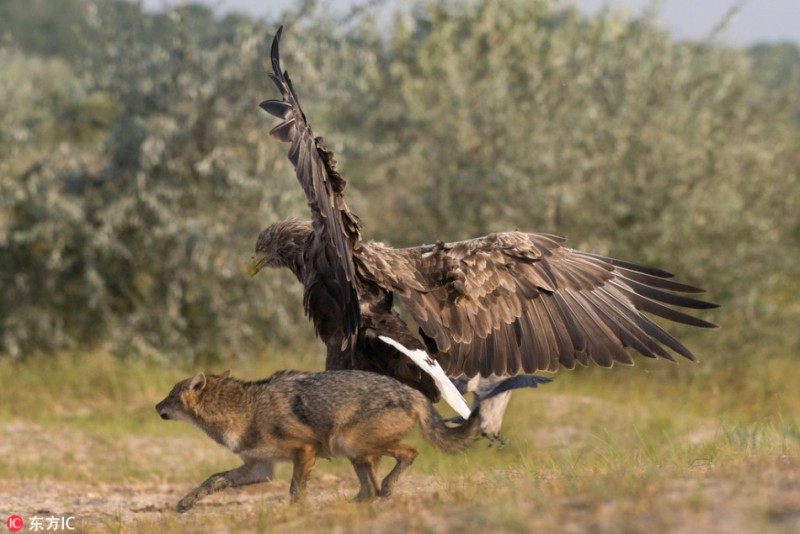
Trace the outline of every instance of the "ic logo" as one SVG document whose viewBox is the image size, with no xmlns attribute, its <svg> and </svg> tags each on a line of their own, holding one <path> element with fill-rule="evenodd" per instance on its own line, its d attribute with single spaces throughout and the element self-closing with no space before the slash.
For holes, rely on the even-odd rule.
<svg viewBox="0 0 800 534">
<path fill-rule="evenodd" d="M 24 524 L 23 518 L 18 515 L 12 515 L 7 518 L 6 525 L 10 531 L 15 532 L 19 531 L 23 528 Z"/>
</svg>

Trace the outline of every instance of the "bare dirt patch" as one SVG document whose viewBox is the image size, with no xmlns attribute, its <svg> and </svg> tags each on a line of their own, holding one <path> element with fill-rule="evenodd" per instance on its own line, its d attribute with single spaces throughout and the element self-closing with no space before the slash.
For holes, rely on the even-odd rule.
<svg viewBox="0 0 800 534">
<path fill-rule="evenodd" d="M 800 532 L 800 460 L 784 453 L 753 454 L 746 451 L 726 465 L 713 458 L 699 457 L 687 467 L 666 463 L 620 465 L 616 459 L 585 464 L 580 459 L 597 445 L 597 436 L 572 415 L 577 411 L 604 410 L 597 403 L 554 396 L 543 403 L 547 415 L 531 439 L 545 457 L 555 457 L 569 446 L 574 466 L 521 465 L 512 446 L 499 452 L 477 445 L 462 460 L 465 466 L 430 475 L 419 465 L 402 480 L 394 498 L 361 505 L 351 502 L 358 485 L 346 461 L 320 462 L 309 484 L 307 501 L 298 507 L 289 505 L 288 467 L 279 471 L 277 481 L 209 496 L 187 514 L 176 514 L 172 509 L 182 496 L 214 471 L 237 466 L 238 458 L 201 435 L 151 435 L 132 432 L 96 433 L 66 425 L 51 426 L 17 421 L 0 424 L 0 522 L 13 512 L 26 519 L 73 516 L 80 531 L 99 532 L 298 532 L 453 532 L 526 531 L 534 526 L 545 532 Z M 715 438 L 714 426 L 702 420 L 695 430 L 679 438 L 688 442 L 708 442 Z"/>
</svg>

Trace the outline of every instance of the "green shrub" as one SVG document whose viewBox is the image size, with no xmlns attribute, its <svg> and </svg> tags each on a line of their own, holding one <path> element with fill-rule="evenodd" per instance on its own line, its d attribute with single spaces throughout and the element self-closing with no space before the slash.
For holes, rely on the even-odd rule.
<svg viewBox="0 0 800 534">
<path fill-rule="evenodd" d="M 800 172 L 796 74 L 765 65 L 791 65 L 791 50 L 749 54 L 713 43 L 676 43 L 649 18 L 633 19 L 607 11 L 590 18 L 554 2 L 484 0 L 441 3 L 426 0 L 398 10 L 387 32 L 379 7 L 366 8 L 340 25 L 311 1 L 302 15 L 287 13 L 282 55 L 316 134 L 325 136 L 350 184 L 348 201 L 365 223 L 365 235 L 399 246 L 465 238 L 497 230 L 518 229 L 566 234 L 571 246 L 664 267 L 689 282 L 709 288 L 721 311 L 703 315 L 722 324 L 722 331 L 689 335 L 715 365 L 778 354 L 795 355 L 800 347 L 797 329 L 800 243 L 798 179 Z M 14 356 L 84 344 L 191 359 L 250 352 L 314 337 L 301 312 L 300 287 L 286 273 L 266 273 L 250 281 L 241 268 L 261 227 L 278 218 L 308 215 L 283 146 L 266 136 L 273 122 L 256 108 L 259 101 L 276 95 L 266 75 L 273 24 L 236 16 L 217 21 L 207 9 L 187 7 L 156 16 L 109 4 L 91 28 L 99 40 L 92 61 L 45 60 L 5 48 L 0 59 L 15 77 L 0 81 L 0 105 L 10 118 L 0 128 L 0 193 L 0 352 Z"/>
</svg>

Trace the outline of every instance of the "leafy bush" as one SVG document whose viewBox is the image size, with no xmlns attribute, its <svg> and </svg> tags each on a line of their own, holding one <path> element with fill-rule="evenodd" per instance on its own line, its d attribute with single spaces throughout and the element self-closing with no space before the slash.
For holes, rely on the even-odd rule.
<svg viewBox="0 0 800 534">
<path fill-rule="evenodd" d="M 310 121 L 337 153 L 351 207 L 363 217 L 366 236 L 401 245 L 456 239 L 512 228 L 567 234 L 572 246 L 673 269 L 687 281 L 708 287 L 723 308 L 715 318 L 726 328 L 703 337 L 716 362 L 734 361 L 744 352 L 797 354 L 800 338 L 797 332 L 800 232 L 797 186 L 800 162 L 797 110 L 798 78 L 756 69 L 746 53 L 711 43 L 675 43 L 649 19 L 633 20 L 608 11 L 590 18 L 551 2 L 482 0 L 473 2 L 421 2 L 399 10 L 387 33 L 379 7 L 367 8 L 341 26 L 309 2 L 303 17 L 289 12 L 282 52 Z M 282 146 L 266 135 L 273 122 L 256 108 L 259 101 L 275 94 L 266 76 L 273 25 L 239 16 L 217 21 L 208 10 L 191 6 L 152 16 L 109 1 L 88 31 L 99 38 L 92 61 L 44 59 L 11 49 L 2 50 L 0 68 L 14 75 L 0 82 L 0 102 L 9 119 L 1 126 L 0 225 L 0 351 L 12 356 L 90 344 L 108 345 L 121 353 L 141 352 L 193 359 L 248 352 L 313 337 L 300 311 L 300 287 L 285 273 L 266 273 L 250 281 L 241 267 L 260 228 L 275 219 L 308 214 Z M 759 50 L 755 65 L 769 64 L 769 53 Z"/>
</svg>

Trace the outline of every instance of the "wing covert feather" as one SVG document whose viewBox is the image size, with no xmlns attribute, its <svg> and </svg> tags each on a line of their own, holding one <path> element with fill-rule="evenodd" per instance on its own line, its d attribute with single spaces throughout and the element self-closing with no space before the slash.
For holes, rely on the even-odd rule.
<svg viewBox="0 0 800 534">
<path fill-rule="evenodd" d="M 573 250 L 562 246 L 563 239 L 551 235 L 505 232 L 467 241 L 403 249 L 391 249 L 375 243 L 365 244 L 359 254 L 359 266 L 367 276 L 396 295 L 439 350 L 450 355 L 447 372 L 457 374 L 512 374 L 517 372 L 556 371 L 559 365 L 571 368 L 577 363 L 587 365 L 592 362 L 602 366 L 633 363 L 627 347 L 648 357 L 659 357 L 674 361 L 669 349 L 691 360 L 696 359 L 679 341 L 646 317 L 645 312 L 673 321 L 701 327 L 714 327 L 711 323 L 674 309 L 670 306 L 700 309 L 713 308 L 714 304 L 676 294 L 703 292 L 697 288 L 668 280 L 673 275 L 661 270 Z"/>
</svg>

